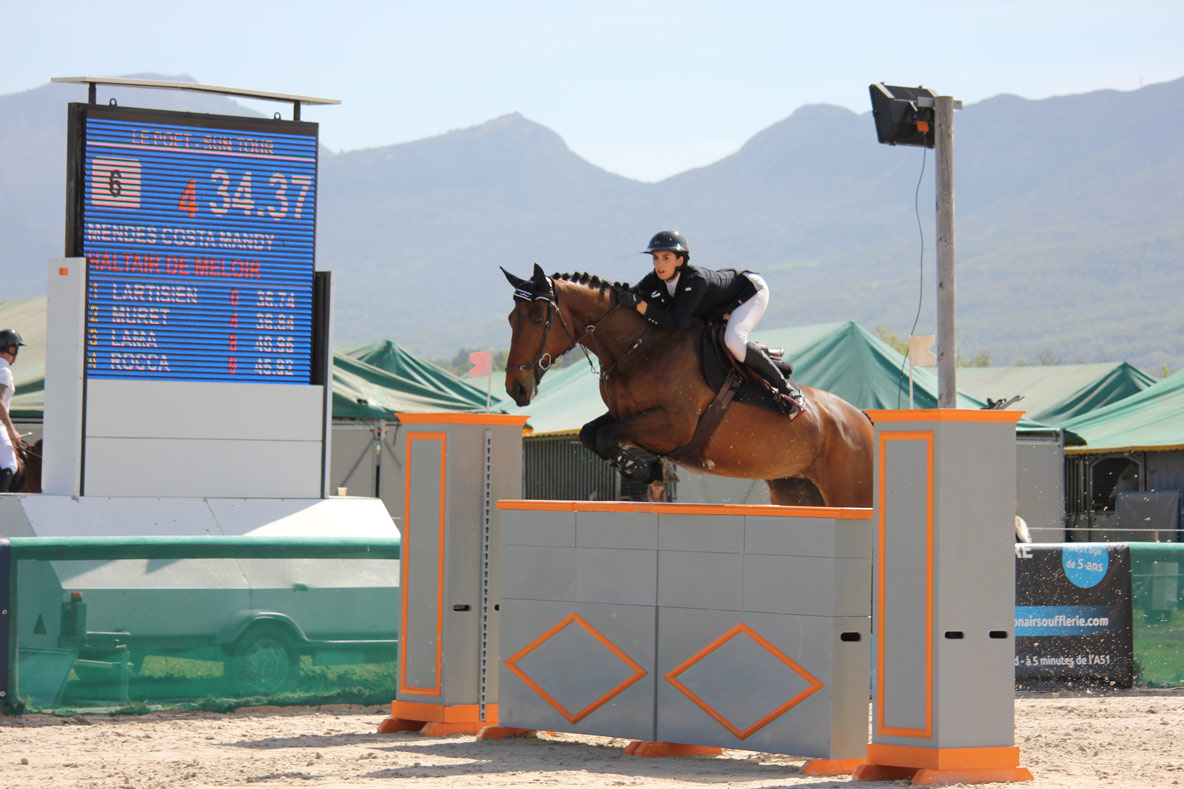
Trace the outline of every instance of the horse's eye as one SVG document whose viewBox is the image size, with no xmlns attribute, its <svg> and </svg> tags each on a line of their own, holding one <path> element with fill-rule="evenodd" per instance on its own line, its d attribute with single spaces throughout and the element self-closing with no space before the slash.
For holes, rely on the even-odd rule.
<svg viewBox="0 0 1184 789">
<path fill-rule="evenodd" d="M 544 319 L 542 315 L 534 315 L 533 321 L 535 325 L 541 325 L 544 323 Z"/>
</svg>

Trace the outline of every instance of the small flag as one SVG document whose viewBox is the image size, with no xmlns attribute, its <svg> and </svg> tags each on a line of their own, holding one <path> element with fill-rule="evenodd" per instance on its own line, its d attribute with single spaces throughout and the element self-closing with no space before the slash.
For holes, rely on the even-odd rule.
<svg viewBox="0 0 1184 789">
<path fill-rule="evenodd" d="M 933 346 L 935 339 L 934 335 L 910 337 L 908 341 L 908 355 L 910 362 L 913 366 L 930 366 L 937 363 L 937 359 L 933 352 Z"/>
<path fill-rule="evenodd" d="M 472 378 L 485 377 L 491 375 L 492 369 L 492 350 L 473 352 L 469 354 L 469 360 L 475 366 L 468 372 L 468 377 Z"/>
</svg>

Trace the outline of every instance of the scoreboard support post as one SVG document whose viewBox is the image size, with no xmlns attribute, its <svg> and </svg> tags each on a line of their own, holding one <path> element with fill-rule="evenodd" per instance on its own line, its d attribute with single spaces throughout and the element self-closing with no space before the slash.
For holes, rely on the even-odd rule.
<svg viewBox="0 0 1184 789">
<path fill-rule="evenodd" d="M 47 494 L 62 496 L 81 496 L 83 414 L 86 262 L 81 258 L 50 259 L 48 269 L 47 312 L 51 318 L 48 322 L 44 409 L 42 490 Z"/>
</svg>

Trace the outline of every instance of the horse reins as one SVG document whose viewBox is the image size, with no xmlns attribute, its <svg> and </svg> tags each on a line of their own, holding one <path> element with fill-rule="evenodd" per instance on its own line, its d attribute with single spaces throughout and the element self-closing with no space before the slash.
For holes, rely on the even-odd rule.
<svg viewBox="0 0 1184 789">
<path fill-rule="evenodd" d="M 559 295 L 553 280 L 548 276 L 549 294 L 538 295 L 520 288 L 515 290 L 515 298 L 524 301 L 546 301 L 547 309 L 543 334 L 533 363 L 507 366 L 505 370 L 533 370 L 536 384 L 540 381 L 543 375 L 552 365 L 554 361 L 545 350 L 552 324 L 552 312 L 558 314 L 560 322 L 573 345 L 581 348 L 593 372 L 597 373 L 601 380 L 606 380 L 613 369 L 625 358 L 639 347 L 645 337 L 653 327 L 649 326 L 644 332 L 631 343 L 629 348 L 606 368 L 597 371 L 588 350 L 581 342 L 590 336 L 599 343 L 595 334 L 597 327 L 611 316 L 621 306 L 618 300 L 606 313 L 593 323 L 586 326 L 583 333 L 577 338 L 567 322 L 558 304 Z"/>
</svg>

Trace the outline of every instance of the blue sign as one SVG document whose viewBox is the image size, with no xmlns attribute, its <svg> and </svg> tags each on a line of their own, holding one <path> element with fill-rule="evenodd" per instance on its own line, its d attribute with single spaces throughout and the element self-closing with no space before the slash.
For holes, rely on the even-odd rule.
<svg viewBox="0 0 1184 789">
<path fill-rule="evenodd" d="M 1062 548 L 1062 566 L 1069 581 L 1079 588 L 1087 589 L 1096 586 L 1105 576 L 1109 568 L 1109 554 L 1106 546 L 1101 544 L 1067 545 Z"/>
<path fill-rule="evenodd" d="M 79 147 L 73 151 L 72 232 L 67 255 L 87 258 L 86 376 L 95 378 L 260 382 L 310 384 L 311 374 L 317 147 L 316 124 L 151 111 L 71 104 L 72 131 Z"/>
</svg>

